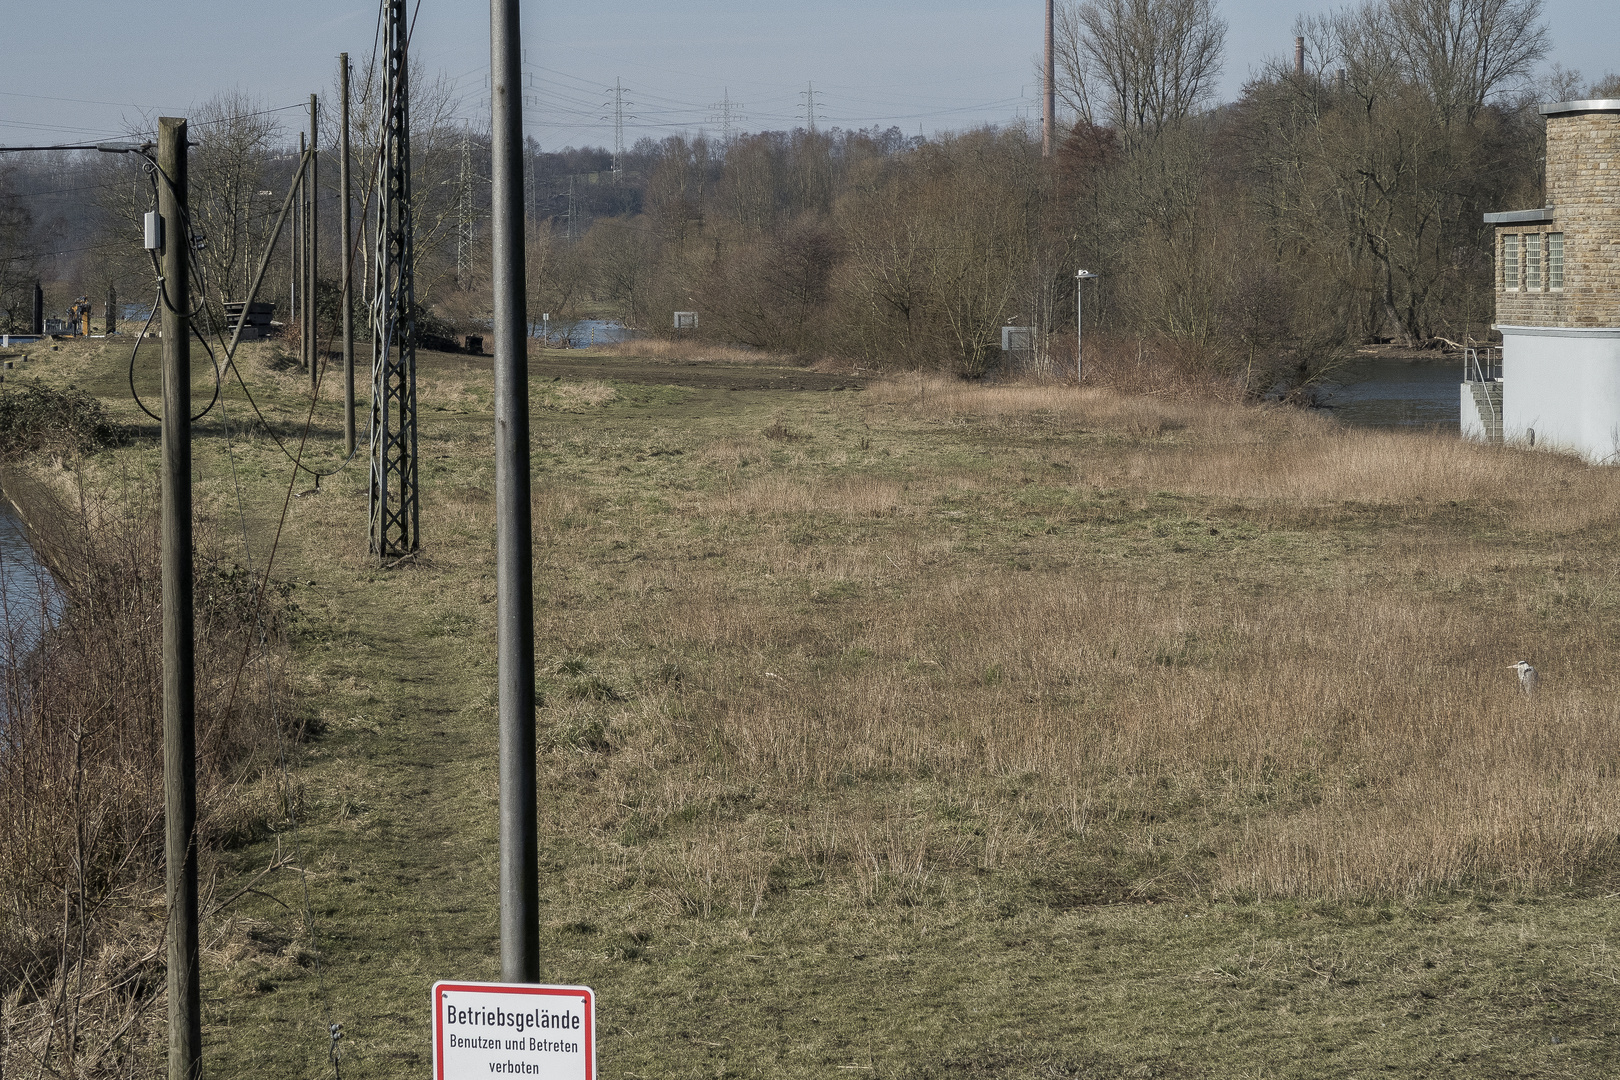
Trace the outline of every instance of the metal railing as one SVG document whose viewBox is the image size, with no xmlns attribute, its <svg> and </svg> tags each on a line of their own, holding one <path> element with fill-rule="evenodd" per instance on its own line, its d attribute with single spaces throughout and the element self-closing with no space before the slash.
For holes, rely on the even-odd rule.
<svg viewBox="0 0 1620 1080">
<path fill-rule="evenodd" d="M 1501 378 L 1501 346 L 1469 346 L 1464 349 L 1465 367 L 1464 382 L 1492 382 Z"/>
</svg>

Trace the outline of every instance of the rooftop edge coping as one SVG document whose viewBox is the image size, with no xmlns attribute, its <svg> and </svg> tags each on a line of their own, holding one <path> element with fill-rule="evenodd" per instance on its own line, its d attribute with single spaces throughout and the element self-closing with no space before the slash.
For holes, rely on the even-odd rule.
<svg viewBox="0 0 1620 1080">
<path fill-rule="evenodd" d="M 1539 209 L 1488 213 L 1483 215 L 1484 223 L 1499 225 L 1549 223 L 1555 220 L 1555 208 L 1550 206 Z"/>
<path fill-rule="evenodd" d="M 1576 100 L 1540 105 L 1540 113 L 1545 116 L 1555 116 L 1587 112 L 1620 112 L 1620 99 L 1588 99 L 1586 100 Z"/>
</svg>

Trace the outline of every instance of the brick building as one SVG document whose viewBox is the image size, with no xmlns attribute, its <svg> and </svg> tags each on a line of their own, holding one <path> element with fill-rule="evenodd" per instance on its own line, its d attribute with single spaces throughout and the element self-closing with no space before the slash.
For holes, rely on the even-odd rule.
<svg viewBox="0 0 1620 1080">
<path fill-rule="evenodd" d="M 1496 326 L 1502 337 L 1501 376 L 1473 364 L 1462 388 L 1462 434 L 1572 450 L 1595 462 L 1620 462 L 1620 100 L 1584 100 L 1542 106 L 1546 121 L 1546 207 L 1485 215 L 1485 222 L 1495 226 Z"/>
</svg>

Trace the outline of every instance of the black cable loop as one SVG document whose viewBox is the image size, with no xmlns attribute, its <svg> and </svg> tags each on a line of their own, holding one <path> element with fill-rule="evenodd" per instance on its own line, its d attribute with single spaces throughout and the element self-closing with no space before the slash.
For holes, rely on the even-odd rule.
<svg viewBox="0 0 1620 1080">
<path fill-rule="evenodd" d="M 161 424 L 162 418 L 146 407 L 136 389 L 134 377 L 136 357 L 141 343 L 144 339 L 152 321 L 158 309 L 159 300 L 155 298 L 153 306 L 132 350 L 128 365 L 128 382 L 132 398 L 147 416 Z"/>
</svg>

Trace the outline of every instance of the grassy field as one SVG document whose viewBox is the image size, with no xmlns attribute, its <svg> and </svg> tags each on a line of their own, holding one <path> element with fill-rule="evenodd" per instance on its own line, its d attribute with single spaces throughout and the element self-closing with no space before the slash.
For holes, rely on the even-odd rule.
<svg viewBox="0 0 1620 1080">
<path fill-rule="evenodd" d="M 1299 411 L 1042 387 L 980 387 L 919 378 L 864 385 L 799 368 L 571 353 L 536 357 L 534 510 L 541 712 L 542 966 L 546 979 L 595 987 L 604 1077 L 1467 1077 L 1607 1075 L 1620 1064 L 1620 957 L 1616 953 L 1620 643 L 1620 474 L 1545 453 L 1464 445 L 1451 436 L 1353 431 Z M 196 463 L 202 535 L 216 554 L 263 567 L 287 504 L 272 575 L 296 584 L 286 683 L 312 728 L 284 791 L 277 771 L 248 780 L 264 807 L 296 807 L 301 828 L 271 810 L 227 852 L 219 894 L 231 895 L 296 845 L 309 874 L 269 873 L 205 929 L 207 1076 L 321 1076 L 330 1019 L 344 1023 L 346 1078 L 428 1074 L 427 989 L 436 978 L 498 978 L 491 395 L 488 359 L 424 356 L 420 380 L 424 555 L 385 572 L 366 555 L 364 461 L 309 490 L 234 394 L 199 426 Z M 35 355 L 23 374 L 92 389 L 133 422 L 121 354 L 96 342 Z M 307 408 L 298 374 L 269 346 L 243 361 L 275 431 L 296 446 Z M 85 462 L 91 489 L 117 490 L 157 468 L 151 440 Z M 308 457 L 328 467 L 342 458 L 337 409 L 319 406 Z M 1542 669 L 1542 693 L 1526 701 L 1508 665 L 1523 655 Z M 306 889 L 317 935 L 302 929 Z"/>
</svg>

